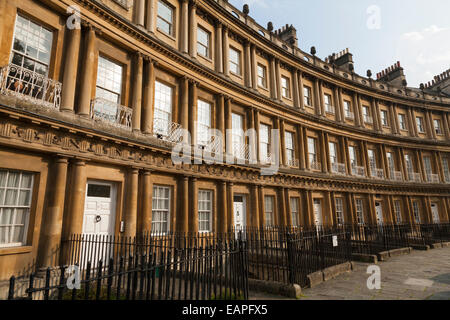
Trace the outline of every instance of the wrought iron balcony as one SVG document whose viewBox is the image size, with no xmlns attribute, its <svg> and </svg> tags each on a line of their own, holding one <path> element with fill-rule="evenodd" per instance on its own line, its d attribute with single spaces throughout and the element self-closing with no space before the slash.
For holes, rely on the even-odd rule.
<svg viewBox="0 0 450 320">
<path fill-rule="evenodd" d="M 408 173 L 409 177 L 409 181 L 418 182 L 422 182 L 421 174 L 420 173 L 410 172 Z"/>
<path fill-rule="evenodd" d="M 233 143 L 233 148 L 232 153 L 235 158 L 239 160 L 249 160 L 250 156 L 249 146 L 247 144 L 241 143 Z"/>
<path fill-rule="evenodd" d="M 54 108 L 59 110 L 61 101 L 61 94 L 62 84 L 59 82 L 48 78 L 47 76 L 10 63 L 6 66 L 0 69 L 0 93 L 3 95 L 14 96 L 22 100 L 41 105 L 50 108 Z"/>
<path fill-rule="evenodd" d="M 438 174 L 428 174 L 427 176 L 428 182 L 433 183 L 440 183 L 440 179 Z"/>
<path fill-rule="evenodd" d="M 346 167 L 344 163 L 338 163 L 336 162 L 331 164 L 331 169 L 332 173 L 344 175 L 346 175 Z"/>
<path fill-rule="evenodd" d="M 321 168 L 321 163 L 317 161 L 312 161 L 310 164 L 310 168 L 311 170 L 315 170 L 320 171 L 322 167 Z"/>
<path fill-rule="evenodd" d="M 326 113 L 333 114 L 335 114 L 335 107 L 331 105 L 325 105 L 325 109 Z"/>
<path fill-rule="evenodd" d="M 260 154 L 260 160 L 261 164 L 265 165 L 274 163 L 274 159 L 271 153 L 267 152 L 266 154 Z"/>
<path fill-rule="evenodd" d="M 364 176 L 366 175 L 365 170 L 365 168 L 361 166 L 352 166 L 352 175 L 359 176 L 365 177 Z"/>
<path fill-rule="evenodd" d="M 299 166 L 299 160 L 297 159 L 288 159 L 287 162 L 287 166 L 293 168 L 298 168 Z"/>
<path fill-rule="evenodd" d="M 345 118 L 350 119 L 352 119 L 353 121 L 354 117 L 354 113 L 350 111 L 346 110 L 345 113 Z"/>
<path fill-rule="evenodd" d="M 178 123 L 174 123 L 170 121 L 163 119 L 159 118 L 155 118 L 153 122 L 153 136 L 161 140 L 174 143 L 179 142 L 182 136 L 182 130 L 178 130 L 182 128 Z"/>
<path fill-rule="evenodd" d="M 381 179 L 385 179 L 384 171 L 383 169 L 375 168 L 371 168 L 371 176 L 374 178 Z"/>
<path fill-rule="evenodd" d="M 391 180 L 398 181 L 403 181 L 403 175 L 401 171 L 396 171 L 392 170 L 391 173 Z"/>
<path fill-rule="evenodd" d="M 97 98 L 91 101 L 91 118 L 99 121 L 106 122 L 116 127 L 125 129 L 130 130 L 132 129 L 132 118 L 133 112 L 132 108 L 127 107 L 102 98 Z"/>
</svg>

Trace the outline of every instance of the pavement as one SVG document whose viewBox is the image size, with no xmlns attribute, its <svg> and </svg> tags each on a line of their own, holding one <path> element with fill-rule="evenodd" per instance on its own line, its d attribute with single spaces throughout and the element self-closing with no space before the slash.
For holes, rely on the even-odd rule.
<svg viewBox="0 0 450 320">
<path fill-rule="evenodd" d="M 302 296 L 300 300 L 450 300 L 450 248 L 440 248 L 427 251 L 413 250 L 411 254 L 391 258 L 387 261 L 378 263 L 381 275 L 380 289 L 369 290 L 367 284 L 370 275 L 367 269 L 372 264 L 362 263 L 355 263 L 355 269 L 351 272 L 336 277 L 313 288 L 302 289 Z M 263 293 L 250 292 L 250 300 L 293 300 L 287 298 Z"/>
</svg>

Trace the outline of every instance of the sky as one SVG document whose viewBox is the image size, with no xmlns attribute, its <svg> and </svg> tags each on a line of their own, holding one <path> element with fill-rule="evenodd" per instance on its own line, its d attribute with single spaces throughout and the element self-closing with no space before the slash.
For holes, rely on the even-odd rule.
<svg viewBox="0 0 450 320">
<path fill-rule="evenodd" d="M 267 27 L 267 22 L 272 21 L 276 30 L 287 24 L 293 24 L 296 29 L 300 48 L 309 53 L 311 46 L 315 46 L 319 57 L 323 59 L 333 53 L 337 53 L 346 48 L 352 53 L 356 72 L 364 77 L 369 68 L 375 78 L 377 73 L 399 61 L 404 69 L 408 86 L 419 87 L 420 83 L 431 81 L 434 77 L 450 68 L 450 0 L 297 0 L 230 0 L 229 2 L 241 10 L 246 2 L 250 8 L 250 16 L 263 26 Z"/>
</svg>

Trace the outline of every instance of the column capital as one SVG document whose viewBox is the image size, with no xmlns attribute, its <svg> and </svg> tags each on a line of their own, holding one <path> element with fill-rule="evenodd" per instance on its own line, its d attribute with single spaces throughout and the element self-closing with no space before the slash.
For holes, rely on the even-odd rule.
<svg viewBox="0 0 450 320">
<path fill-rule="evenodd" d="M 69 159 L 69 157 L 64 155 L 57 155 L 56 159 L 53 161 L 56 163 L 68 163 Z"/>
<path fill-rule="evenodd" d="M 196 8 L 198 4 L 198 0 L 190 0 L 191 5 L 195 8 L 195 6 Z"/>
<path fill-rule="evenodd" d="M 102 30 L 86 20 L 82 19 L 81 22 L 81 27 L 85 29 L 86 29 L 91 32 L 95 32 L 98 35 L 102 35 Z"/>
<path fill-rule="evenodd" d="M 142 174 L 146 176 L 151 175 L 154 171 L 153 169 L 149 169 L 145 168 L 147 169 L 142 169 Z"/>
<path fill-rule="evenodd" d="M 193 79 L 189 79 L 188 81 L 195 87 L 198 87 L 199 83 L 199 82 Z"/>
<path fill-rule="evenodd" d="M 219 28 L 223 28 L 223 24 L 220 20 L 216 20 L 215 23 L 215 27 Z"/>
</svg>

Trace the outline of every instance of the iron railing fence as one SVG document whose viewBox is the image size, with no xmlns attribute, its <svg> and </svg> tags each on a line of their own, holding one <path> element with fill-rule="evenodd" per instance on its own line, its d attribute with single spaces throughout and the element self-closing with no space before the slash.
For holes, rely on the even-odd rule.
<svg viewBox="0 0 450 320">
<path fill-rule="evenodd" d="M 175 248 L 166 247 L 165 251 L 160 251 L 158 246 L 149 246 L 147 252 L 114 259 L 101 260 L 93 262 L 89 260 L 84 268 L 79 268 L 79 287 L 69 288 L 69 284 L 73 284 L 74 275 L 66 275 L 67 266 L 58 267 L 56 273 L 49 268 L 45 271 L 45 275 L 33 273 L 29 276 L 25 295 L 17 296 L 15 288 L 16 284 L 16 278 L 11 276 L 9 288 L 8 299 L 51 300 L 192 300 L 241 300 L 248 299 L 248 287 L 246 243 L 240 240 L 232 240 L 219 242 L 201 247 Z M 45 281 L 35 281 L 40 278 Z"/>
</svg>

